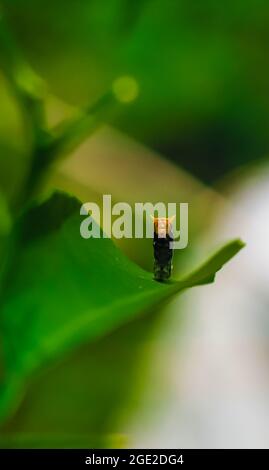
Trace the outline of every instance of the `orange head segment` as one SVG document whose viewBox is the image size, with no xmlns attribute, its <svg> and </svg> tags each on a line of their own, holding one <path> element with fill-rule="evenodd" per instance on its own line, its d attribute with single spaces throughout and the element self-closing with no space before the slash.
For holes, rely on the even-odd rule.
<svg viewBox="0 0 269 470">
<path fill-rule="evenodd" d="M 159 237 L 164 238 L 172 232 L 172 221 L 174 220 L 175 216 L 167 218 L 165 217 L 155 217 L 151 216 L 153 221 L 154 227 L 154 231 L 158 236 Z"/>
</svg>

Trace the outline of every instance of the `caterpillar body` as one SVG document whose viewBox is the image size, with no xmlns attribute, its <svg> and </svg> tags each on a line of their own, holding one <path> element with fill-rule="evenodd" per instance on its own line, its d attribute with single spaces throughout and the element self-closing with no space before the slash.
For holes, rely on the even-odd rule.
<svg viewBox="0 0 269 470">
<path fill-rule="evenodd" d="M 172 223 L 172 218 L 154 218 L 154 236 L 153 240 L 154 262 L 154 279 L 161 282 L 168 280 L 171 277 L 172 267 L 173 249 L 170 242 L 173 242 Z"/>
</svg>

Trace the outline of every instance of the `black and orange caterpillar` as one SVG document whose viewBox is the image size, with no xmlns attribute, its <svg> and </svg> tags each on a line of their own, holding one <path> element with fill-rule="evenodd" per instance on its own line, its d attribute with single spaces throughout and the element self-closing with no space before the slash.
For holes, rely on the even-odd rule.
<svg viewBox="0 0 269 470">
<path fill-rule="evenodd" d="M 172 218 L 163 218 L 153 218 L 154 224 L 154 236 L 153 240 L 154 258 L 154 276 L 155 280 L 160 281 L 164 281 L 170 278 L 172 269 L 173 249 L 170 242 L 173 242 L 172 225 Z"/>
</svg>

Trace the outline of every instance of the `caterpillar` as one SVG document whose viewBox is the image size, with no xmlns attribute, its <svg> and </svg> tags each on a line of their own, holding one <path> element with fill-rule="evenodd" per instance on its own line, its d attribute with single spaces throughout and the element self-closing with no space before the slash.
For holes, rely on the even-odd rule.
<svg viewBox="0 0 269 470">
<path fill-rule="evenodd" d="M 153 218 L 154 230 L 153 244 L 154 258 L 154 279 L 161 282 L 166 280 L 170 278 L 172 270 L 173 249 L 170 242 L 173 242 L 172 223 L 173 218 L 168 218 L 162 217 L 160 218 Z"/>
</svg>

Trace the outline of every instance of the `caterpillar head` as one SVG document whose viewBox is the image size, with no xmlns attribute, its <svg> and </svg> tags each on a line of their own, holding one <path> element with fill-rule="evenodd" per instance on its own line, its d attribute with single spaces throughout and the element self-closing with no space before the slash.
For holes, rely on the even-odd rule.
<svg viewBox="0 0 269 470">
<path fill-rule="evenodd" d="M 159 238 L 166 238 L 166 236 L 171 234 L 172 232 L 172 223 L 175 217 L 176 216 L 168 217 L 170 218 L 162 217 L 155 217 L 151 216 L 151 217 L 153 221 L 154 229 L 154 233 L 158 235 Z"/>
</svg>

